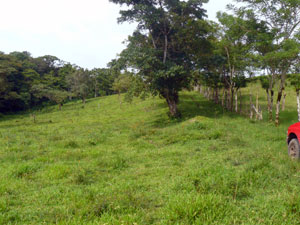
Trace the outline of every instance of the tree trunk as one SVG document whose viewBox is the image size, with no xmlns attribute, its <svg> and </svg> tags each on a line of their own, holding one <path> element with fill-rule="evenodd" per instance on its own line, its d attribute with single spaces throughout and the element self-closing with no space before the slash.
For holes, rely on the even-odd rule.
<svg viewBox="0 0 300 225">
<path fill-rule="evenodd" d="M 201 95 L 202 93 L 202 85 L 200 83 L 200 90 L 199 91 Z"/>
<path fill-rule="evenodd" d="M 33 122 L 36 123 L 36 115 L 35 114 L 31 114 L 32 118 L 33 118 Z"/>
<path fill-rule="evenodd" d="M 240 105 L 240 114 L 242 114 L 242 94 L 240 89 L 239 93 Z"/>
<path fill-rule="evenodd" d="M 235 112 L 238 113 L 238 92 L 236 89 L 235 96 Z"/>
<path fill-rule="evenodd" d="M 96 99 L 97 95 L 97 79 L 95 79 L 94 90 L 94 96 Z"/>
<path fill-rule="evenodd" d="M 268 92 L 270 92 L 270 100 L 268 108 L 269 117 L 269 121 L 272 122 L 273 120 L 273 101 L 274 93 L 273 88 L 276 75 L 275 74 L 275 70 L 272 68 L 270 71 L 271 77 L 267 78 L 269 79 L 269 85 Z"/>
<path fill-rule="evenodd" d="M 215 103 L 218 104 L 219 102 L 219 91 L 217 86 L 215 89 Z"/>
<path fill-rule="evenodd" d="M 210 100 L 210 87 L 208 87 L 208 90 L 207 99 Z"/>
<path fill-rule="evenodd" d="M 252 102 L 252 93 L 250 93 L 250 119 L 253 119 L 253 115 Z"/>
<path fill-rule="evenodd" d="M 253 110 L 256 114 L 256 119 L 262 120 L 263 119 L 262 112 L 261 108 L 260 107 L 256 108 L 252 103 L 252 106 L 251 106 Z"/>
<path fill-rule="evenodd" d="M 177 105 L 175 101 L 171 99 L 167 99 L 167 103 L 169 107 L 169 111 L 171 116 L 174 117 L 178 117 L 178 112 Z"/>
<path fill-rule="evenodd" d="M 285 109 L 285 106 L 286 94 L 283 95 L 282 106 L 282 111 L 286 110 Z"/>
<path fill-rule="evenodd" d="M 231 92 L 230 105 L 230 111 L 234 112 L 233 111 L 234 105 L 233 101 L 234 103 L 234 90 L 232 87 Z"/>
<path fill-rule="evenodd" d="M 225 106 L 228 111 L 229 109 L 229 102 L 228 89 L 225 89 Z"/>
<path fill-rule="evenodd" d="M 168 38 L 166 34 L 164 35 L 165 41 L 164 51 L 163 64 L 167 63 L 166 62 L 167 57 L 168 43 Z"/>
<path fill-rule="evenodd" d="M 62 108 L 62 104 L 60 102 L 59 104 L 58 107 L 59 105 L 59 110 L 63 109 Z"/>
<path fill-rule="evenodd" d="M 268 87 L 266 90 L 267 97 L 268 107 L 269 119 L 270 121 L 270 116 L 271 102 L 269 91 Z"/>
<path fill-rule="evenodd" d="M 224 87 L 223 91 L 221 103 L 221 104 L 224 109 L 224 105 L 225 93 L 225 89 Z"/>
<path fill-rule="evenodd" d="M 259 111 L 259 104 L 258 93 L 257 91 L 256 100 L 256 106 L 257 112 Z M 259 114 L 257 113 L 256 113 L 256 120 L 260 119 L 259 118 Z"/>
<path fill-rule="evenodd" d="M 280 103 L 283 93 L 285 89 L 285 82 L 287 69 L 286 69 L 282 71 L 281 78 L 280 87 L 278 93 L 276 105 L 276 110 L 275 125 L 278 126 L 279 124 L 279 119 L 280 107 Z"/>
<path fill-rule="evenodd" d="M 300 122 L 300 102 L 299 93 L 299 89 L 296 90 L 297 96 L 297 106 L 298 118 L 298 122 Z"/>
<path fill-rule="evenodd" d="M 279 124 L 279 119 L 280 107 L 280 103 L 282 95 L 282 91 L 281 89 L 278 93 L 276 104 L 276 110 L 275 125 L 278 126 Z"/>
<path fill-rule="evenodd" d="M 271 90 L 270 103 L 269 119 L 270 122 L 274 121 L 273 120 L 273 106 L 274 92 L 275 91 Z"/>
<path fill-rule="evenodd" d="M 263 113 L 261 107 L 259 105 L 259 112 L 260 114 L 259 119 L 262 120 L 263 120 Z"/>
<path fill-rule="evenodd" d="M 160 94 L 166 99 L 167 104 L 168 104 L 170 116 L 174 118 L 177 118 L 181 116 L 178 110 L 177 105 L 179 101 L 179 97 L 177 92 L 170 90 L 166 89 L 163 93 Z"/>
<path fill-rule="evenodd" d="M 120 106 L 121 109 L 122 104 L 120 92 L 118 92 L 118 98 Z"/>
</svg>

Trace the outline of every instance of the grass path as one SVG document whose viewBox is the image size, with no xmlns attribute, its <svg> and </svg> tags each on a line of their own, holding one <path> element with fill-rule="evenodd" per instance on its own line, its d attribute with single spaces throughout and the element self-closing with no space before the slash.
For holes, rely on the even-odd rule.
<svg viewBox="0 0 300 225">
<path fill-rule="evenodd" d="M 287 98 L 287 110 L 282 115 L 282 124 L 277 128 L 271 123 L 250 121 L 244 117 L 229 113 L 195 93 L 183 92 L 180 97 L 181 101 L 179 107 L 183 114 L 183 119 L 176 121 L 167 118 L 167 107 L 163 100 L 156 98 L 151 98 L 144 101 L 136 100 L 131 104 L 123 104 L 120 109 L 117 95 L 89 100 L 85 108 L 79 103 L 67 103 L 60 112 L 53 106 L 37 112 L 37 123 L 34 123 L 29 114 L 3 117 L 0 122 L 0 224 L 176 224 L 299 224 L 300 214 L 300 163 L 289 160 L 285 141 L 287 126 L 297 118 L 296 109 L 291 101 Z"/>
</svg>

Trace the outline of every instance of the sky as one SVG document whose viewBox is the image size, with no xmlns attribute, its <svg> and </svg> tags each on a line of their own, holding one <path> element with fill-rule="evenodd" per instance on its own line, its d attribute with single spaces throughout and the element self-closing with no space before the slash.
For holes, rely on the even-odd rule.
<svg viewBox="0 0 300 225">
<path fill-rule="evenodd" d="M 81 67 L 90 69 L 106 67 L 107 63 L 113 59 L 126 47 L 122 42 L 135 30 L 135 25 L 127 23 L 119 24 L 117 23 L 120 7 L 106 0 L 11 0 L 0 0 L 1 5 L 0 22 L 0 51 L 7 53 L 14 51 L 28 51 L 35 57 L 46 55 L 52 55 L 57 57 L 62 60 L 75 64 Z M 226 11 L 226 5 L 232 2 L 232 0 L 209 0 L 211 1 L 203 6 L 207 11 L 208 19 L 212 20 L 216 20 L 215 16 L 217 11 Z"/>
</svg>

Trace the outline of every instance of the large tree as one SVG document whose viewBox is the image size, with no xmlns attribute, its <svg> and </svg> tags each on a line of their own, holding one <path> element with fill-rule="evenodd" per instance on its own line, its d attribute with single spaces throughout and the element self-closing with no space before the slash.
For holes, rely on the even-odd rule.
<svg viewBox="0 0 300 225">
<path fill-rule="evenodd" d="M 119 62 L 123 64 L 124 68 L 132 68 L 136 75 L 141 77 L 153 95 L 158 94 L 165 99 L 169 107 L 170 115 L 177 118 L 180 114 L 176 106 L 180 99 L 178 94 L 181 89 L 189 86 L 193 77 L 192 71 L 198 69 L 201 64 L 201 58 L 209 49 L 209 44 L 207 40 L 209 27 L 208 23 L 203 20 L 205 16 L 205 11 L 201 6 L 208 0 L 190 0 L 186 1 L 176 0 L 110 0 L 111 2 L 122 5 L 125 4 L 128 9 L 120 11 L 121 16 L 118 22 L 136 22 L 137 26 L 136 31 L 128 38 L 127 47 L 120 55 Z"/>
</svg>

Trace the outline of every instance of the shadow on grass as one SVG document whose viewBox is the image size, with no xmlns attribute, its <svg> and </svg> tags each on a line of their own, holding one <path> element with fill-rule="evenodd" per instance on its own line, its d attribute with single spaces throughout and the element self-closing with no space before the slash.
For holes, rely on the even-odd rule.
<svg viewBox="0 0 300 225">
<path fill-rule="evenodd" d="M 288 126 L 297 122 L 298 122 L 297 113 L 297 111 L 293 111 L 289 110 L 291 111 L 281 111 L 280 114 L 280 124 L 286 126 Z"/>
<path fill-rule="evenodd" d="M 22 126 L 24 125 L 23 120 L 26 118 L 30 117 L 30 112 L 24 112 L 20 113 L 21 112 L 14 114 L 10 114 L 4 115 L 4 116 L 0 118 L 0 122 L 9 122 L 9 124 L 1 125 L 0 124 L 0 128 L 10 128 L 15 127 Z M 13 121 L 15 122 L 15 125 L 12 125 Z"/>
<path fill-rule="evenodd" d="M 173 126 L 180 122 L 188 120 L 197 116 L 201 116 L 209 118 L 220 118 L 224 116 L 232 118 L 248 118 L 248 115 L 243 115 L 233 112 L 228 111 L 220 105 L 216 104 L 212 101 L 207 100 L 198 93 L 194 92 L 187 93 L 180 93 L 180 101 L 178 105 L 178 108 L 181 113 L 182 117 L 179 119 L 168 119 L 168 116 L 165 114 L 157 116 L 150 126 L 162 128 Z M 287 127 L 292 124 L 297 122 L 297 110 L 286 110 L 284 111 L 280 111 L 280 125 Z M 264 114 L 264 119 L 259 123 L 269 123 L 268 119 L 267 104 L 262 100 L 264 99 L 259 99 L 259 103 L 263 110 Z M 169 106 L 164 102 L 162 102 L 157 105 L 157 107 L 162 108 L 166 108 Z M 243 95 L 242 102 L 247 102 L 245 101 L 251 97 L 249 95 Z M 249 105 L 243 105 L 243 110 L 248 112 Z M 275 108 L 273 111 L 273 118 L 275 121 Z"/>
<path fill-rule="evenodd" d="M 229 112 L 221 107 L 223 106 L 218 105 L 211 101 L 209 101 L 203 97 L 200 96 L 200 94 L 191 92 L 192 93 L 184 93 L 180 94 L 180 101 L 178 105 L 178 108 L 181 114 L 181 118 L 175 119 L 168 119 L 166 114 L 161 115 L 157 116 L 153 122 L 151 122 L 151 126 L 160 128 L 173 126 L 177 124 L 178 122 L 182 122 L 188 120 L 197 116 L 201 116 L 209 118 L 219 118 L 225 115 L 229 117 L 234 118 L 243 117 L 243 116 L 235 113 Z M 166 108 L 169 106 L 164 102 L 162 102 L 157 105 L 158 108 Z"/>
<path fill-rule="evenodd" d="M 58 122 L 54 122 L 51 120 L 45 120 L 41 121 L 37 120 L 36 122 L 33 122 L 33 120 L 29 121 L 23 121 L 23 120 L 18 118 L 18 121 L 17 119 L 13 125 L 13 122 L 8 123 L 10 124 L 0 125 L 0 129 L 7 129 L 19 127 L 24 126 L 37 126 L 44 125 L 55 124 Z M 5 120 L 8 121 L 14 120 L 13 118 L 9 120 Z"/>
<path fill-rule="evenodd" d="M 20 122 L 23 119 L 27 118 L 31 116 L 31 114 L 35 114 L 37 116 L 55 112 L 65 112 L 72 111 L 77 109 L 81 109 L 85 107 L 92 102 L 99 101 L 99 98 L 110 97 L 108 96 L 103 96 L 105 97 L 100 97 L 89 99 L 86 100 L 86 105 L 83 105 L 82 101 L 80 100 L 74 100 L 70 101 L 64 105 L 63 105 L 61 110 L 62 111 L 58 110 L 58 105 L 56 104 L 48 104 L 44 106 L 40 106 L 29 110 L 26 110 L 18 112 L 5 114 L 4 115 L 0 117 L 0 122 L 5 121 L 17 120 L 16 121 L 16 123 Z M 48 121 L 40 122 L 37 121 L 37 124 L 44 123 L 48 123 Z M 18 125 L 22 125 L 21 123 Z"/>
</svg>

